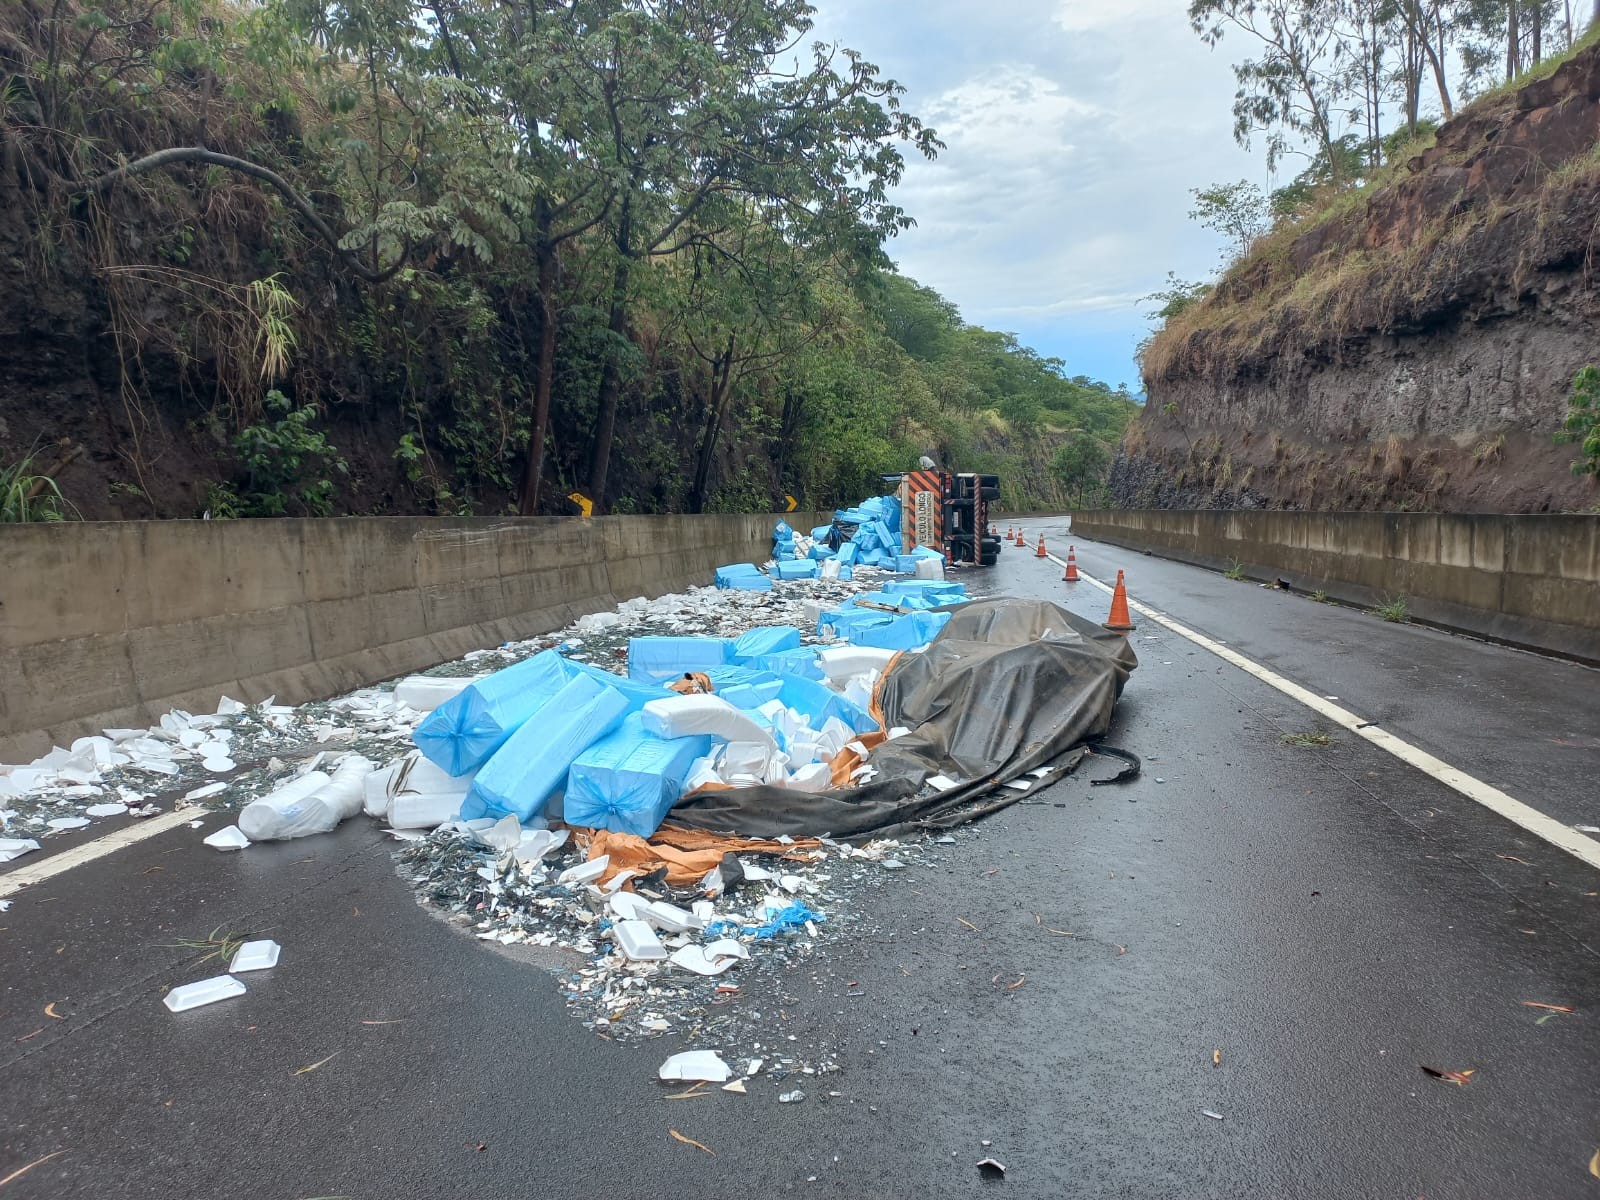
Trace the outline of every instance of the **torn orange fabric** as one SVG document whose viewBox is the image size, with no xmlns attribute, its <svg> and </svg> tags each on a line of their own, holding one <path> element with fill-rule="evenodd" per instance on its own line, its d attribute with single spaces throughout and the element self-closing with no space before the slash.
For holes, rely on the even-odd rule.
<svg viewBox="0 0 1600 1200">
<path fill-rule="evenodd" d="M 574 830 L 575 836 L 587 844 L 587 859 L 610 855 L 608 868 L 598 881 L 604 883 L 625 870 L 647 875 L 663 866 L 667 868 L 666 882 L 673 886 L 693 886 L 722 861 L 727 852 L 772 854 L 786 857 L 821 846 L 817 839 L 796 839 L 793 844 L 720 835 L 680 827 L 664 826 L 648 841 L 634 835 L 604 830 Z"/>
<path fill-rule="evenodd" d="M 832 787 L 838 787 L 849 785 L 851 773 L 863 763 L 866 759 L 848 746 L 830 761 Z M 882 730 L 861 735 L 852 741 L 858 742 L 870 751 L 887 740 L 887 736 Z"/>
</svg>

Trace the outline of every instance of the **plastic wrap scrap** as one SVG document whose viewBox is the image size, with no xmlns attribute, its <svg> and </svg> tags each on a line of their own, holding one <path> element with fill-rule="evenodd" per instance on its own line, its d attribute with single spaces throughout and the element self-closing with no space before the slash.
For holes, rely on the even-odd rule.
<svg viewBox="0 0 1600 1200">
<path fill-rule="evenodd" d="M 769 908 L 769 919 L 760 925 L 746 925 L 729 921 L 716 921 L 707 925 L 706 937 L 713 937 L 723 932 L 736 931 L 752 936 L 758 940 L 767 940 L 787 931 L 802 928 L 809 922 L 824 922 L 826 917 L 799 902 L 794 902 L 775 910 Z"/>
<path fill-rule="evenodd" d="M 823 649 L 818 656 L 818 664 L 830 682 L 843 686 L 851 677 L 874 670 L 881 671 L 886 670 L 898 651 L 873 647 L 846 645 Z"/>
<path fill-rule="evenodd" d="M 617 729 L 588 748 L 573 761 L 565 791 L 562 817 L 568 824 L 650 837 L 681 794 L 692 764 L 711 750 L 712 738 L 705 735 L 665 739 L 645 731 L 642 714 L 630 714 Z"/>
<path fill-rule="evenodd" d="M 586 749 L 617 726 L 629 708 L 625 695 L 582 673 L 565 684 L 537 711 L 537 719 L 528 721 L 513 734 L 479 772 L 461 807 L 463 820 L 513 815 L 525 823 L 542 811 L 549 799 L 564 786 L 571 762 Z"/>
<path fill-rule="evenodd" d="M 630 639 L 628 647 L 628 666 L 630 679 L 661 682 L 678 679 L 688 672 L 704 671 L 727 664 L 735 644 L 731 639 L 700 637 L 647 636 Z"/>
<path fill-rule="evenodd" d="M 393 697 L 396 703 L 403 704 L 421 713 L 429 713 L 443 703 L 453 698 L 466 688 L 479 680 L 480 676 L 444 677 L 415 675 L 404 678 L 395 687 Z"/>
<path fill-rule="evenodd" d="M 526 720 L 567 683 L 570 674 L 561 656 L 551 649 L 476 681 L 455 697 L 441 704 L 417 727 L 412 739 L 428 758 L 452 776 L 462 776 L 484 764 Z"/>
</svg>

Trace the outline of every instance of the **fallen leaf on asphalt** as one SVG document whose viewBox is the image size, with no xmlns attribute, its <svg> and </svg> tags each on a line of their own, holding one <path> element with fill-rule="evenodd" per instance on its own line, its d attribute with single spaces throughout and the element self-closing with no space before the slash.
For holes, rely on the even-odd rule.
<svg viewBox="0 0 1600 1200">
<path fill-rule="evenodd" d="M 669 1129 L 669 1133 L 671 1137 L 680 1142 L 694 1147 L 701 1150 L 714 1158 L 716 1153 L 700 1142 L 686 1136 L 674 1129 Z"/>
<path fill-rule="evenodd" d="M 1464 1086 L 1470 1081 L 1470 1077 L 1475 1073 L 1475 1069 L 1468 1069 L 1463 1071 L 1447 1070 L 1441 1070 L 1419 1063 L 1420 1068 L 1428 1075 L 1454 1084 L 1458 1086 Z"/>
<path fill-rule="evenodd" d="M 1118 957 L 1125 955 L 1127 948 L 1125 945 L 1118 944 Z"/>
<path fill-rule="evenodd" d="M 1220 1049 L 1215 1049 L 1213 1052 L 1213 1063 L 1214 1067 L 1220 1067 L 1222 1064 L 1222 1058 Z"/>
<path fill-rule="evenodd" d="M 1553 1013 L 1573 1014 L 1577 1010 L 1572 1006 L 1551 1004 L 1543 1002 L 1531 1001 L 1522 1001 L 1522 1005 L 1528 1007 L 1547 1011 Z"/>
<path fill-rule="evenodd" d="M 292 1073 L 293 1076 L 302 1075 L 316 1070 L 338 1055 L 342 1051 L 336 1051 L 323 1059 L 304 1067 L 300 1068 Z"/>
<path fill-rule="evenodd" d="M 45 1027 L 40 1027 L 40 1028 L 27 1035 L 22 1036 L 15 1039 L 18 1042 L 24 1042 L 31 1039 L 44 1031 Z"/>
<path fill-rule="evenodd" d="M 682 1092 L 664 1096 L 665 1100 L 678 1100 L 688 1098 L 695 1098 L 709 1094 L 702 1090 L 706 1085 L 705 1080 L 694 1084 L 689 1088 Z"/>
<path fill-rule="evenodd" d="M 1025 981 L 1025 974 L 1019 974 L 1019 978 L 1014 982 L 1007 985 L 1006 990 L 1014 990 L 1022 985 Z"/>
<path fill-rule="evenodd" d="M 53 1019 L 60 1020 L 65 1020 L 67 1018 L 55 1012 L 54 1009 L 57 1002 L 51 1002 L 44 1007 L 44 1015 Z"/>
<path fill-rule="evenodd" d="M 33 1161 L 12 1172 L 5 1177 L 0 1179 L 0 1188 L 23 1175 L 35 1167 L 53 1158 L 65 1153 L 65 1150 L 58 1150 Z"/>
<path fill-rule="evenodd" d="M 141 872 L 142 875 L 146 875 L 158 872 L 164 872 L 166 868 L 160 865 L 156 865 L 147 868 Z"/>
<path fill-rule="evenodd" d="M 1496 857 L 1503 860 L 1517 863 L 1523 865 L 1532 865 L 1525 860 L 1511 855 L 1497 854 Z"/>
<path fill-rule="evenodd" d="M 978 931 L 978 927 L 965 919 L 957 918 L 958 923 L 974 931 Z"/>
<path fill-rule="evenodd" d="M 1600 1149 L 1597 1149 L 1589 1164 L 1590 1174 L 1600 1180 Z"/>
</svg>

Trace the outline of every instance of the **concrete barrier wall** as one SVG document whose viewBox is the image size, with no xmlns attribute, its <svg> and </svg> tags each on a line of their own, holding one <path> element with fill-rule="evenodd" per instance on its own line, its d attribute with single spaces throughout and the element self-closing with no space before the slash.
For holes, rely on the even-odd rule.
<svg viewBox="0 0 1600 1200">
<path fill-rule="evenodd" d="M 775 517 L 763 515 L 492 519 L 378 518 L 77 523 L 0 526 L 0 761 L 27 761 L 57 743 L 108 727 L 148 725 L 172 707 L 210 712 L 223 693 L 251 702 L 273 694 L 287 704 L 322 698 L 451 659 L 469 650 L 559 629 L 585 613 L 610 608 L 620 601 L 711 583 L 714 566 L 733 561 L 766 561 Z M 790 522 L 803 530 L 832 517 L 794 513 Z"/>
<path fill-rule="evenodd" d="M 1325 591 L 1331 598 L 1364 606 L 1403 596 L 1413 618 L 1517 645 L 1600 663 L 1600 515 L 1515 516 L 1456 514 L 1098 510 L 1074 514 L 1073 528 L 1089 538 L 1224 570 L 1237 560 L 1254 579 L 1286 578 L 1295 589 Z"/>
</svg>

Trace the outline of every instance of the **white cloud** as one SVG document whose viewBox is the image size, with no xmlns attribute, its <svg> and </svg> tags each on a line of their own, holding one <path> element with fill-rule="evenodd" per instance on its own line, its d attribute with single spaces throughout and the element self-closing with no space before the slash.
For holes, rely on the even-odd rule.
<svg viewBox="0 0 1600 1200">
<path fill-rule="evenodd" d="M 948 296 L 974 322 L 1014 331 L 1045 353 L 1063 353 L 1071 366 L 1116 381 L 1133 378 L 1132 348 L 1148 330 L 1138 298 L 1160 287 L 1169 269 L 1188 279 L 1204 276 L 1217 261 L 1217 243 L 1187 220 L 1190 188 L 1241 177 L 1262 178 L 1261 164 L 1232 145 L 1230 110 L 1234 85 L 1227 56 L 1207 49 L 1188 27 L 1186 0 L 920 0 L 914 21 L 877 0 L 818 0 L 819 33 L 855 47 L 908 87 L 905 106 L 935 128 L 948 147 L 935 162 L 911 161 L 895 198 L 919 224 L 888 247 L 904 271 Z"/>
</svg>

